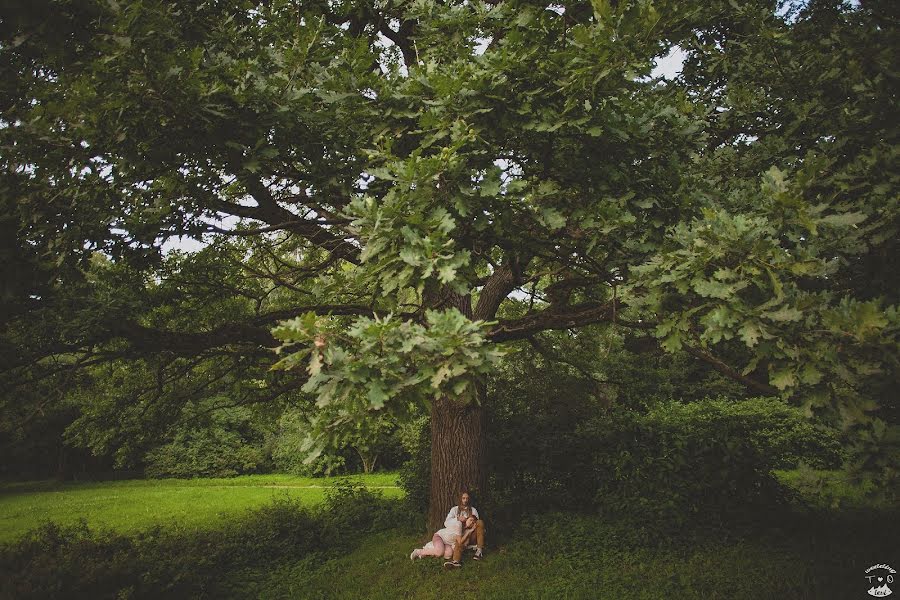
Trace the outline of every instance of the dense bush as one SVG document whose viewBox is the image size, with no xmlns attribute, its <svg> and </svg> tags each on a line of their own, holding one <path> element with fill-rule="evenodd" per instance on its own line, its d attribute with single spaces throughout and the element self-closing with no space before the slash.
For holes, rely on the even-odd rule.
<svg viewBox="0 0 900 600">
<path fill-rule="evenodd" d="M 240 520 L 231 521 L 216 531 L 189 531 L 155 528 L 133 536 L 89 529 L 85 523 L 66 527 L 49 524 L 31 532 L 18 543 L 0 546 L 0 598 L 99 598 L 218 597 L 222 581 L 234 570 L 297 559 L 312 552 L 345 552 L 367 533 L 410 524 L 410 518 L 392 503 L 352 482 L 346 482 L 330 490 L 323 508 L 312 510 L 289 498 L 278 499 Z"/>
<path fill-rule="evenodd" d="M 496 518 L 514 521 L 529 510 L 565 509 L 635 513 L 646 517 L 680 520 L 705 517 L 785 499 L 786 492 L 774 475 L 772 470 L 796 467 L 800 461 L 826 469 L 839 466 L 842 456 L 837 432 L 810 423 L 799 411 L 775 399 L 726 400 L 710 399 L 687 403 L 663 400 L 649 410 L 603 409 L 584 396 L 574 393 L 555 396 L 549 401 L 536 400 L 532 406 L 516 405 L 516 410 L 500 411 L 501 406 L 490 410 L 493 433 L 490 448 L 491 472 L 490 498 L 487 503 Z"/>
<path fill-rule="evenodd" d="M 256 415 L 244 406 L 212 411 L 203 419 L 194 419 L 174 429 L 169 442 L 148 451 L 144 456 L 145 472 L 149 477 L 226 477 L 269 470 L 267 460 L 263 447 L 264 432 Z"/>
<path fill-rule="evenodd" d="M 738 402 L 722 399 L 710 399 L 688 404 L 673 402 L 661 403 L 646 413 L 619 410 L 591 420 L 578 427 L 575 437 L 581 448 L 579 465 L 584 489 L 594 493 L 596 506 L 604 511 L 629 512 L 646 516 L 680 520 L 708 517 L 732 510 L 773 503 L 786 498 L 786 490 L 772 473 L 774 469 L 794 467 L 801 458 L 808 463 L 823 467 L 837 467 L 842 459 L 836 432 L 814 426 L 796 410 L 775 399 L 760 398 Z"/>
<path fill-rule="evenodd" d="M 143 457 L 146 475 L 153 477 L 222 477 L 261 472 L 275 472 L 306 476 L 338 475 L 363 471 L 365 467 L 397 468 L 408 455 L 403 448 L 396 425 L 388 422 L 378 429 L 378 435 L 371 439 L 351 439 L 341 448 L 327 448 L 311 462 L 306 461 L 309 449 L 309 415 L 296 406 L 267 412 L 249 407 L 234 407 L 213 410 L 195 410 L 202 416 L 192 417 L 172 429 L 168 441 L 147 451 Z"/>
<path fill-rule="evenodd" d="M 592 443 L 587 430 L 577 429 L 584 423 L 623 411 L 640 414 L 663 402 L 698 400 L 709 394 L 723 393 L 736 399 L 742 398 L 743 389 L 687 355 L 661 353 L 654 340 L 647 338 L 623 338 L 607 328 L 586 328 L 575 337 L 564 332 L 544 333 L 534 344 L 520 346 L 503 360 L 502 367 L 488 379 L 489 460 L 491 477 L 490 496 L 484 501 L 498 517 L 507 514 L 512 518 L 527 505 L 539 504 L 549 508 L 593 508 L 599 482 L 586 481 L 583 463 Z"/>
<path fill-rule="evenodd" d="M 324 452 L 313 461 L 307 463 L 307 420 L 302 411 L 289 409 L 282 414 L 278 421 L 277 427 L 270 441 L 270 448 L 274 470 L 281 473 L 287 473 L 302 476 L 318 476 L 345 473 L 351 450 L 347 449 L 343 452 Z"/>
<path fill-rule="evenodd" d="M 178 477 L 182 478 L 205 477 L 229 477 L 237 475 L 258 472 L 265 459 L 259 446 L 248 445 L 237 433 L 197 429 L 190 431 L 179 431 L 171 442 L 151 450 L 145 455 L 145 474 L 149 477 Z"/>
<path fill-rule="evenodd" d="M 430 420 L 428 416 L 422 416 L 402 426 L 399 437 L 403 447 L 410 457 L 404 464 L 400 471 L 399 482 L 405 493 L 405 505 L 409 511 L 418 514 L 424 514 L 427 508 L 429 494 L 431 437 Z"/>
<path fill-rule="evenodd" d="M 488 426 L 489 496 L 479 499 L 479 509 L 485 509 L 495 524 L 516 522 L 525 511 L 538 510 L 634 511 L 648 517 L 685 519 L 779 500 L 786 492 L 771 471 L 794 467 L 802 461 L 815 467 L 837 467 L 842 457 L 836 431 L 815 425 L 797 410 L 776 399 L 746 399 L 734 394 L 715 400 L 697 398 L 705 381 L 713 391 L 726 387 L 716 375 L 701 370 L 685 375 L 683 361 L 652 356 L 643 359 L 620 347 L 621 340 L 609 340 L 610 353 L 598 357 L 567 339 L 552 341 L 567 362 L 553 361 L 526 348 L 506 358 L 501 369 L 489 379 Z M 412 459 L 403 470 L 401 480 L 413 509 L 422 511 L 427 501 L 430 439 L 426 422 L 410 438 Z M 592 346 L 596 355 L 604 339 L 575 340 Z M 684 399 L 672 397 L 683 390 Z"/>
<path fill-rule="evenodd" d="M 396 469 L 409 457 L 400 438 L 400 429 L 394 420 L 386 417 L 378 419 L 374 425 L 370 424 L 366 435 L 347 435 L 339 447 L 328 446 L 312 461 L 307 460 L 311 444 L 309 415 L 301 410 L 288 409 L 280 417 L 269 444 L 269 448 L 275 472 L 305 476 L 324 476 L 375 471 L 379 469 Z"/>
</svg>

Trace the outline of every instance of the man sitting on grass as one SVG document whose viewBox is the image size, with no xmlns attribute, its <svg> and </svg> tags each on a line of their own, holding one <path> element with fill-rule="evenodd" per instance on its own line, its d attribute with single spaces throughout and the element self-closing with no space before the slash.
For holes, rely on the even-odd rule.
<svg viewBox="0 0 900 600">
<path fill-rule="evenodd" d="M 464 489 L 460 495 L 459 504 L 451 508 L 445 520 L 445 528 L 462 522 L 463 532 L 453 549 L 452 559 L 444 563 L 444 568 L 461 568 L 461 559 L 463 550 L 472 544 L 473 538 L 475 542 L 475 552 L 474 559 L 479 560 L 483 558 L 484 537 L 484 522 L 479 518 L 478 511 L 470 505 L 470 493 Z"/>
</svg>

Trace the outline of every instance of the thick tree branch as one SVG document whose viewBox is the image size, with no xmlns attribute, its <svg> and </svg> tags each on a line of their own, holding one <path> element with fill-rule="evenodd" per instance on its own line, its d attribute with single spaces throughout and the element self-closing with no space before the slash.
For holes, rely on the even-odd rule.
<svg viewBox="0 0 900 600">
<path fill-rule="evenodd" d="M 517 319 L 502 320 L 488 332 L 488 338 L 494 342 L 502 342 L 526 338 L 541 331 L 556 329 L 571 329 L 595 323 L 612 321 L 614 313 L 614 301 L 602 303 L 590 302 L 569 306 L 564 310 L 546 309 L 537 313 L 529 314 Z"/>
<path fill-rule="evenodd" d="M 350 316 L 354 315 L 369 316 L 374 316 L 378 314 L 373 308 L 362 305 L 310 305 L 275 311 L 270 312 L 255 318 L 252 322 L 256 325 L 272 324 L 279 321 L 295 317 L 311 311 L 321 315 L 329 315 Z"/>
<path fill-rule="evenodd" d="M 683 345 L 684 350 L 693 356 L 705 362 L 721 373 L 753 390 L 768 396 L 778 396 L 779 392 L 776 388 L 746 376 L 742 374 L 722 361 L 704 350 L 687 345 Z"/>
<path fill-rule="evenodd" d="M 616 325 L 644 329 L 653 328 L 652 324 L 646 323 L 624 322 L 615 317 L 615 301 L 611 301 L 604 303 L 584 303 L 567 307 L 562 312 L 551 308 L 516 319 L 501 321 L 489 331 L 488 338 L 495 343 L 528 338 L 541 331 L 556 329 L 571 329 L 595 323 L 615 321 Z M 685 351 L 710 365 L 717 371 L 757 392 L 771 396 L 779 393 L 776 388 L 746 376 L 704 350 L 684 345 Z"/>
<path fill-rule="evenodd" d="M 595 374 L 582 365 L 562 355 L 553 352 L 538 341 L 537 337 L 530 337 L 526 340 L 539 354 L 549 361 L 554 362 L 559 362 L 570 366 L 579 372 L 582 376 L 598 386 L 607 384 L 618 385 L 622 383 L 598 378 Z"/>
<path fill-rule="evenodd" d="M 246 323 L 232 323 L 221 326 L 209 332 L 180 332 L 150 328 L 129 320 L 117 319 L 107 322 L 109 339 L 123 338 L 129 341 L 132 346 L 132 352 L 143 354 L 156 351 L 165 351 L 182 356 L 196 355 L 208 349 L 231 345 L 247 344 L 264 348 L 275 348 L 281 343 L 272 335 L 269 328 L 279 321 L 291 318 L 312 311 L 318 314 L 347 315 L 371 315 L 375 312 L 369 307 L 354 305 L 313 305 L 271 312 L 254 318 Z"/>
<path fill-rule="evenodd" d="M 7 373 L 36 364 L 41 360 L 61 353 L 68 354 L 87 353 L 82 360 L 51 369 L 41 375 L 40 379 L 64 371 L 70 371 L 120 358 L 126 358 L 164 352 L 177 356 L 197 356 L 212 349 L 230 346 L 244 346 L 234 350 L 245 355 L 264 355 L 282 343 L 271 334 L 270 328 L 279 321 L 289 319 L 311 311 L 324 315 L 375 315 L 375 310 L 361 305 L 313 305 L 275 311 L 254 317 L 247 322 L 222 325 L 211 331 L 197 332 L 164 330 L 147 327 L 132 320 L 114 316 L 101 323 L 95 335 L 79 344 L 52 345 L 22 361 L 6 366 L 0 373 Z M 90 350 L 116 339 L 124 339 L 130 344 L 127 348 L 101 352 Z M 34 383 L 37 379 L 26 379 L 13 385 Z"/>
<path fill-rule="evenodd" d="M 488 278 L 482 289 L 477 303 L 473 312 L 473 318 L 480 320 L 489 320 L 493 319 L 501 303 L 522 281 L 522 272 L 530 258 L 512 255 L 500 266 L 495 268 L 493 272 Z"/>
<path fill-rule="evenodd" d="M 149 328 L 130 320 L 119 319 L 106 323 L 108 339 L 123 338 L 129 342 L 129 349 L 122 351 L 122 356 L 143 355 L 154 352 L 168 352 L 178 356 L 193 356 L 211 348 L 233 345 L 249 344 L 255 347 L 273 348 L 279 345 L 278 341 L 271 333 L 268 328 L 241 323 L 224 326 L 208 332 L 179 332 Z"/>
<path fill-rule="evenodd" d="M 415 22 L 411 20 L 404 20 L 401 23 L 398 31 L 393 31 L 384 21 L 380 25 L 379 30 L 382 34 L 393 42 L 401 51 L 405 65 L 409 68 L 417 64 L 417 57 L 415 48 L 411 40 L 415 27 Z"/>
<path fill-rule="evenodd" d="M 243 185 L 256 202 L 257 206 L 246 206 L 226 201 L 203 190 L 196 190 L 204 195 L 209 206 L 216 211 L 226 214 L 260 221 L 268 225 L 265 229 L 290 231 L 303 237 L 313 244 L 332 253 L 335 257 L 359 265 L 359 248 L 324 228 L 319 221 L 300 218 L 295 214 L 280 205 L 260 179 L 243 172 L 240 178 Z M 238 231 L 227 230 L 219 232 L 232 235 L 240 235 Z"/>
<path fill-rule="evenodd" d="M 301 235 L 315 245 L 322 248 L 343 259 L 355 264 L 359 264 L 359 251 L 356 247 L 310 220 L 298 220 L 294 214 L 280 206 L 267 187 L 266 187 L 259 178 L 243 175 L 240 180 L 259 205 L 258 213 L 263 221 L 271 225 L 288 224 L 287 229 Z"/>
<path fill-rule="evenodd" d="M 205 416 L 219 410 L 264 403 L 269 403 L 274 401 L 283 395 L 300 389 L 307 379 L 305 378 L 298 380 L 294 385 L 264 388 L 270 393 L 257 395 L 246 394 L 239 400 L 222 404 L 215 404 L 209 407 L 204 410 L 187 415 L 182 415 L 171 424 L 176 427 L 188 423 L 192 420 Z M 199 390 L 198 392 L 180 395 L 185 400 L 199 396 Z"/>
</svg>

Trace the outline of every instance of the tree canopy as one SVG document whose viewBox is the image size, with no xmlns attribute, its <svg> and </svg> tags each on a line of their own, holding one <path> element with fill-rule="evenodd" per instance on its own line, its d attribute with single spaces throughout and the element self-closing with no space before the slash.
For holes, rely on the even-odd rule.
<svg viewBox="0 0 900 600">
<path fill-rule="evenodd" d="M 229 386 L 238 401 L 266 401 L 302 388 L 319 399 L 322 440 L 373 414 L 407 415 L 422 401 L 467 414 L 466 436 L 486 436 L 475 408 L 486 401 L 478 375 L 492 369 L 505 343 L 603 322 L 654 339 L 667 351 L 685 351 L 760 394 L 781 396 L 815 414 L 863 429 L 874 445 L 885 430 L 870 414 L 897 384 L 897 242 L 896 9 L 891 2 L 637 0 L 537 3 L 526 0 L 327 2 L 299 0 L 176 2 L 140 0 L 22 2 L 4 11 L 0 33 L 0 154 L 4 276 L 2 353 L 7 409 L 26 419 L 52 390 L 69 389 L 98 365 L 116 364 L 132 373 L 130 390 L 112 390 L 95 417 L 165 423 L 180 402 L 204 390 Z M 483 482 L 478 451 L 469 470 L 437 466 L 448 486 Z M 652 75 L 655 62 L 675 48 L 685 53 L 683 71 L 672 79 Z M 164 242 L 186 236 L 208 244 L 196 253 L 162 252 Z M 453 430 L 441 424 L 435 439 Z"/>
</svg>

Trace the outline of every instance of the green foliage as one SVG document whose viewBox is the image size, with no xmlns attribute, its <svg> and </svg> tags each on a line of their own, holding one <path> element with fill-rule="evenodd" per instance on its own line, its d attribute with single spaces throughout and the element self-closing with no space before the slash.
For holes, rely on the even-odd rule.
<svg viewBox="0 0 900 600">
<path fill-rule="evenodd" d="M 795 275 L 833 277 L 838 264 L 810 252 L 815 246 L 789 250 L 781 242 L 785 237 L 812 236 L 810 229 L 791 233 L 764 216 L 750 217 L 709 210 L 691 223 L 674 228 L 669 251 L 631 270 L 635 276 L 629 284 L 629 303 L 661 313 L 670 296 L 677 295 L 685 309 L 671 312 L 654 330 L 664 349 L 674 352 L 685 344 L 709 346 L 733 339 L 742 341 L 749 359 L 743 373 L 750 374 L 766 364 L 767 382 L 790 397 L 802 389 L 809 407 L 830 408 L 822 405 L 822 398 L 841 397 L 849 409 L 841 414 L 846 428 L 862 420 L 867 393 L 855 400 L 846 390 L 860 386 L 867 377 L 892 371 L 890 348 L 894 348 L 900 320 L 894 307 L 883 307 L 878 299 L 864 302 L 826 292 L 813 292 Z"/>
<path fill-rule="evenodd" d="M 233 357 L 225 360 L 209 356 L 188 360 L 165 352 L 142 360 L 121 360 L 88 370 L 80 384 L 67 392 L 67 401 L 72 406 L 70 421 L 66 424 L 64 438 L 68 446 L 88 449 L 96 456 L 109 458 L 117 468 L 141 468 L 148 452 L 154 451 L 151 470 L 158 474 L 189 476 L 203 472 L 253 472 L 267 469 L 265 439 L 287 402 L 265 402 L 279 389 L 283 391 L 285 400 L 301 401 L 296 394 L 287 393 L 281 381 L 267 374 L 265 366 Z M 214 448 L 237 450 L 244 455 L 231 463 Z M 157 449 L 168 444 L 170 449 Z"/>
<path fill-rule="evenodd" d="M 81 410 L 68 439 L 133 465 L 155 440 L 164 438 L 188 401 L 227 396 L 231 402 L 265 402 L 295 395 L 307 379 L 300 368 L 271 371 L 274 327 L 283 340 L 316 347 L 306 354 L 282 355 L 281 367 L 305 367 L 321 407 L 313 450 L 335 447 L 343 434 L 369 437 L 381 412 L 408 419 L 424 398 L 442 395 L 475 403 L 474 380 L 497 366 L 493 341 L 602 323 L 650 329 L 670 353 L 683 349 L 763 394 L 781 396 L 857 436 L 860 463 L 897 472 L 892 456 L 878 448 L 893 418 L 898 365 L 897 23 L 886 1 L 774 3 L 768 0 L 569 2 L 563 8 L 506 2 L 385 3 L 362 7 L 353 2 L 146 2 L 141 0 L 21 3 L 0 30 L 0 261 L 16 281 L 1 294 L 4 412 L 22 423 L 48 402 Z M 681 76 L 668 80 L 651 76 L 655 61 L 677 46 L 687 53 Z M 162 244 L 184 236 L 210 245 L 191 256 L 165 255 Z M 484 324 L 514 306 L 512 319 Z M 529 296 L 527 303 L 511 297 L 517 287 Z M 43 389 L 66 390 L 45 400 Z"/>
<path fill-rule="evenodd" d="M 351 479 L 344 479 L 328 489 L 322 519 L 323 535 L 333 539 L 339 539 L 343 536 L 350 541 L 356 540 L 367 532 L 393 528 L 416 527 L 416 516 L 408 512 L 399 511 L 388 503 L 382 501 L 382 494 L 368 489 L 360 483 Z"/>
<path fill-rule="evenodd" d="M 867 477 L 861 478 L 854 476 L 853 472 L 846 469 L 838 470 L 828 470 L 814 469 L 802 463 L 798 469 L 777 472 L 779 479 L 798 492 L 809 505 L 821 510 L 830 509 L 857 510 L 864 513 L 874 508 L 887 509 L 897 504 L 897 489 L 893 482 L 873 481 L 873 475 L 883 473 L 879 470 L 870 470 Z"/>
<path fill-rule="evenodd" d="M 472 396 L 473 391 L 468 376 L 487 373 L 503 353 L 486 345 L 482 323 L 468 320 L 457 310 L 425 311 L 426 326 L 392 317 L 359 318 L 344 333 L 335 322 L 311 313 L 282 324 L 273 333 L 289 344 L 302 343 L 311 344 L 310 348 L 301 353 L 291 353 L 275 366 L 285 369 L 299 366 L 306 355 L 310 355 L 307 368 L 310 377 L 303 390 L 318 393 L 317 404 L 321 407 L 343 402 L 356 404 L 350 411 L 382 410 L 389 399 L 402 410 L 404 403 L 413 403 L 424 398 L 448 395 L 461 399 Z M 353 392 L 360 387 L 367 391 L 364 398 Z"/>
<path fill-rule="evenodd" d="M 435 206 L 434 187 L 422 185 L 422 180 L 439 179 L 450 150 L 448 147 L 439 157 L 429 158 L 415 156 L 392 172 L 385 168 L 371 169 L 381 179 L 395 182 L 394 186 L 383 198 L 363 197 L 354 199 L 344 212 L 352 221 L 350 228 L 366 243 L 359 260 L 368 268 L 358 270 L 363 284 L 373 283 L 376 289 L 387 294 L 411 287 L 420 295 L 427 289 L 433 290 L 445 285 L 463 294 L 470 290 L 465 278 L 456 276 L 459 271 L 470 270 L 471 257 L 469 250 L 458 250 L 451 235 L 457 224 L 453 216 L 444 206 Z"/>
<path fill-rule="evenodd" d="M 175 430 L 173 437 L 168 443 L 151 449 L 144 457 L 146 474 L 151 477 L 226 477 L 257 472 L 265 469 L 267 465 L 262 445 L 263 432 L 258 430 L 252 411 L 244 407 L 213 411 L 208 422 L 189 422 Z"/>
<path fill-rule="evenodd" d="M 430 420 L 426 415 L 405 424 L 401 427 L 400 440 L 409 457 L 400 470 L 399 482 L 404 491 L 404 502 L 410 512 L 414 514 L 425 514 L 428 504 L 431 468 L 430 463 L 431 437 Z"/>
<path fill-rule="evenodd" d="M 494 435 L 490 442 L 493 499 L 505 509 L 521 505 L 520 498 L 543 498 L 550 490 L 582 507 L 591 504 L 590 492 L 581 497 L 583 475 L 576 466 L 582 440 L 575 433 L 580 424 L 610 412 L 632 411 L 644 412 L 662 402 L 681 401 L 692 402 L 720 392 L 739 399 L 744 389 L 682 353 L 662 353 L 651 338 L 630 335 L 624 338 L 611 328 L 599 326 L 582 329 L 578 334 L 545 334 L 504 357 L 500 367 L 488 380 L 491 403 L 488 407 L 489 423 Z"/>
<path fill-rule="evenodd" d="M 281 417 L 270 444 L 275 471 L 308 476 L 317 476 L 351 472 L 362 472 L 369 473 L 377 469 L 396 469 L 407 456 L 399 438 L 399 429 L 394 419 L 385 413 L 361 422 L 351 423 L 332 439 L 332 445 L 316 446 L 322 440 L 316 437 L 317 416 L 294 409 L 288 409 Z"/>
<path fill-rule="evenodd" d="M 894 424 L 888 425 L 877 419 L 871 429 L 862 429 L 852 438 L 851 453 L 847 471 L 851 482 L 873 487 L 873 496 L 888 503 L 897 501 L 900 477 L 900 425 Z"/>
<path fill-rule="evenodd" d="M 579 428 L 578 436 L 585 441 L 586 451 L 579 466 L 587 480 L 595 482 L 597 508 L 614 513 L 622 511 L 654 518 L 681 521 L 703 519 L 756 505 L 764 505 L 784 499 L 786 490 L 777 482 L 773 470 L 796 466 L 801 459 L 810 464 L 832 468 L 840 464 L 842 456 L 837 433 L 809 423 L 796 410 L 776 400 L 761 398 L 737 402 L 721 399 L 682 404 L 675 402 L 661 403 L 645 414 L 621 411 L 591 420 Z"/>
<path fill-rule="evenodd" d="M 213 530 L 191 532 L 155 527 L 134 536 L 89 529 L 85 523 L 63 527 L 51 523 L 33 531 L 17 543 L 0 546 L 0 596 L 21 598 L 119 598 L 194 597 L 218 590 L 225 573 L 250 567 L 263 567 L 282 560 L 316 553 L 345 552 L 367 533 L 409 523 L 378 495 L 348 481 L 333 489 L 322 508 L 313 510 L 290 498 L 277 499 L 242 519 L 235 519 Z"/>
<path fill-rule="evenodd" d="M 307 460 L 309 453 L 309 422 L 299 411 L 288 410 L 280 418 L 271 446 L 272 461 L 275 471 L 303 476 L 329 475 L 342 472 L 346 467 L 347 457 L 339 453 L 323 452 L 312 461 Z"/>
<path fill-rule="evenodd" d="M 501 351 L 486 343 L 483 323 L 469 320 L 456 309 L 425 312 L 426 325 L 392 317 L 359 317 L 345 330 L 334 320 L 311 313 L 280 325 L 273 333 L 287 343 L 281 349 L 309 345 L 306 349 L 289 354 L 275 365 L 276 370 L 300 367 L 309 355 L 306 369 L 310 376 L 302 390 L 316 394 L 316 404 L 321 410 L 315 415 L 307 449 L 312 461 L 323 449 L 375 438 L 378 432 L 380 413 L 407 419 L 415 415 L 424 401 L 444 395 L 466 402 L 478 402 L 472 378 L 490 371 L 502 355 Z"/>
</svg>

